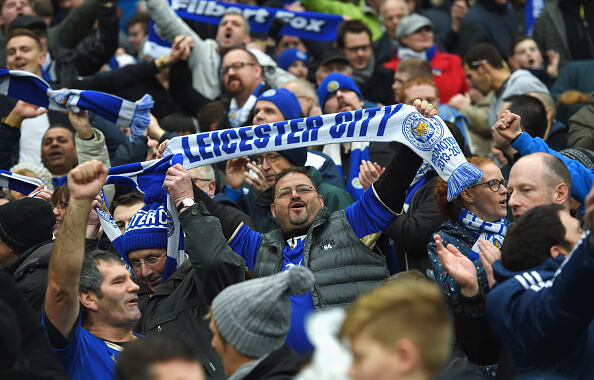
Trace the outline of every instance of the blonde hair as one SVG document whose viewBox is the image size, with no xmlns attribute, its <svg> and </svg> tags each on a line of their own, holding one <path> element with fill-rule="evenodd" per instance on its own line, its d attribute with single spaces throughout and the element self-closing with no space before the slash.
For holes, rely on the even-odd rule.
<svg viewBox="0 0 594 380">
<path fill-rule="evenodd" d="M 339 334 L 340 338 L 352 338 L 363 331 L 367 332 L 371 338 L 386 347 L 393 347 L 396 342 L 402 339 L 408 339 L 417 347 L 421 356 L 421 368 L 428 376 L 432 377 L 440 371 L 446 363 L 450 354 L 452 334 L 444 297 L 441 290 L 435 283 L 414 280 L 394 283 L 387 283 L 360 297 L 352 306 L 347 313 Z"/>
</svg>

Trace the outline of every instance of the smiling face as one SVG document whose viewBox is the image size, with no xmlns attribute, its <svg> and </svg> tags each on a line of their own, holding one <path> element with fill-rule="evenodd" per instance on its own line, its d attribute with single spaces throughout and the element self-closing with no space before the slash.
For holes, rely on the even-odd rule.
<svg viewBox="0 0 594 380">
<path fill-rule="evenodd" d="M 346 88 L 339 88 L 336 92 L 329 94 L 326 100 L 324 107 L 324 111 L 329 114 L 334 113 L 341 112 L 358 110 L 362 109 L 364 104 L 356 92 L 350 89 Z"/>
<path fill-rule="evenodd" d="M 250 41 L 250 36 L 246 33 L 245 20 L 241 15 L 235 14 L 227 14 L 222 18 L 217 31 L 216 40 L 224 51 L 232 48 L 237 47 Z"/>
<path fill-rule="evenodd" d="M 99 261 L 97 265 L 103 278 L 101 285 L 102 298 L 100 298 L 95 295 L 97 304 L 97 312 L 103 321 L 107 321 L 112 326 L 126 326 L 133 325 L 141 318 L 141 313 L 138 307 L 138 298 L 137 293 L 139 286 L 132 280 L 132 276 L 120 262 L 111 262 Z"/>
<path fill-rule="evenodd" d="M 158 248 L 154 249 L 144 249 L 132 251 L 128 255 L 129 259 L 132 263 L 137 260 L 141 260 L 140 267 L 133 266 L 137 279 L 143 283 L 148 285 L 151 290 L 154 291 L 161 285 L 166 262 L 166 251 L 162 248 Z M 146 265 L 146 259 L 158 258 L 157 262 L 152 265 Z"/>
<path fill-rule="evenodd" d="M 283 198 L 279 198 L 275 196 L 274 202 L 271 206 L 272 215 L 277 219 L 284 233 L 289 233 L 295 230 L 309 228 L 313 222 L 316 214 L 323 206 L 323 201 L 321 196 L 315 191 L 302 195 L 293 190 L 290 196 Z M 284 176 L 276 183 L 275 190 L 277 193 L 280 189 L 289 188 L 294 189 L 300 185 L 307 185 L 315 188 L 312 182 L 306 175 L 299 173 L 289 173 Z"/>
<path fill-rule="evenodd" d="M 42 148 L 41 157 L 44 165 L 53 175 L 65 175 L 77 164 L 77 155 L 72 132 L 66 128 L 60 127 L 54 127 L 47 130 L 42 140 Z"/>
<path fill-rule="evenodd" d="M 35 39 L 29 36 L 20 35 L 12 38 L 8 41 L 6 46 L 7 58 L 7 67 L 12 70 L 23 70 L 41 76 L 40 66 L 45 61 L 46 55 L 41 50 L 41 48 Z"/>
<path fill-rule="evenodd" d="M 519 68 L 530 69 L 538 69 L 542 67 L 543 63 L 543 58 L 541 53 L 535 41 L 531 39 L 527 39 L 517 44 L 514 50 L 513 58 L 516 62 Z"/>
<path fill-rule="evenodd" d="M 507 187 L 500 185 L 499 190 L 494 192 L 487 183 L 481 185 L 472 187 L 466 190 L 469 194 L 472 202 L 464 206 L 483 220 L 489 222 L 496 222 L 507 215 Z M 480 183 L 484 183 L 491 180 L 495 179 L 503 181 L 504 179 L 499 168 L 494 163 L 489 163 L 480 167 L 483 173 Z"/>
</svg>

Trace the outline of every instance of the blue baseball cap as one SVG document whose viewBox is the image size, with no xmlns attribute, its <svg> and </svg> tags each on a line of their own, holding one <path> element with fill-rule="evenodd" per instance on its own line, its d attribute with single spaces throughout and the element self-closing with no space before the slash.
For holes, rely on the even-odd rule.
<svg viewBox="0 0 594 380">
<path fill-rule="evenodd" d="M 276 105 L 287 120 L 297 119 L 300 115 L 301 111 L 301 106 L 296 95 L 292 92 L 288 90 L 283 88 L 277 89 L 271 89 L 267 90 L 260 95 L 257 99 L 258 101 L 262 100 L 269 101 Z"/>
<path fill-rule="evenodd" d="M 305 62 L 305 63 L 309 69 L 309 55 L 296 48 L 290 48 L 283 51 L 278 57 L 277 61 L 280 68 L 286 70 L 290 67 L 292 63 L 298 60 Z"/>
<path fill-rule="evenodd" d="M 328 96 L 333 93 L 342 88 L 347 88 L 357 93 L 361 100 L 363 96 L 352 78 L 346 75 L 339 73 L 331 73 L 324 79 L 318 88 L 317 91 L 321 107 L 324 108 L 325 103 Z"/>
</svg>

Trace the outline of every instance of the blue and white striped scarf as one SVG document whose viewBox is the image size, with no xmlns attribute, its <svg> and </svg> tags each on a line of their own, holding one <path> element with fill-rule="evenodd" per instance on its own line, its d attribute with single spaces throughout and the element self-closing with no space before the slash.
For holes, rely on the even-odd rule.
<svg viewBox="0 0 594 380">
<path fill-rule="evenodd" d="M 460 223 L 464 225 L 468 229 L 478 238 L 468 256 L 470 260 L 474 261 L 480 259 L 479 254 L 480 250 L 478 247 L 478 240 L 481 239 L 489 241 L 499 249 L 502 247 L 507 231 L 507 222 L 505 217 L 496 222 L 486 222 L 468 210 L 463 208 L 460 212 L 458 218 Z"/>
<path fill-rule="evenodd" d="M 482 171 L 466 161 L 456 142 L 441 119 L 437 117 L 426 119 L 413 107 L 405 105 L 392 106 L 298 119 L 273 123 L 177 137 L 169 142 L 162 159 L 114 167 L 109 170 L 107 183 L 137 187 L 140 191 L 156 185 L 162 186 L 168 168 L 177 163 L 189 169 L 234 158 L 304 146 L 332 143 L 370 141 L 399 141 L 408 146 L 420 156 L 432 163 L 441 177 L 448 182 L 448 198 L 455 197 L 467 187 L 481 180 Z M 177 210 L 168 196 L 167 207 L 171 215 L 172 231 L 168 241 L 167 258 L 178 267 L 183 263 L 183 234 L 180 229 Z M 118 250 L 122 252 L 122 235 L 104 204 L 98 211 L 103 228 Z M 124 261 L 129 259 L 122 254 Z"/>
<path fill-rule="evenodd" d="M 41 179 L 26 176 L 10 172 L 11 171 L 0 170 L 0 187 L 4 187 L 22 194 L 27 195 L 31 194 L 35 189 L 41 185 L 44 185 L 44 183 Z"/>
<path fill-rule="evenodd" d="M 162 186 L 168 169 L 177 163 L 181 163 L 182 159 L 180 155 L 165 157 L 160 160 L 154 160 L 145 162 L 129 164 L 110 168 L 106 184 L 115 184 L 133 187 L 143 192 L 154 186 Z M 163 282 L 184 262 L 184 247 L 183 234 L 178 216 L 178 211 L 168 195 L 165 207 L 167 209 L 168 221 L 171 227 L 168 233 L 166 266 L 163 275 Z M 96 208 L 100 221 L 105 233 L 115 246 L 130 272 L 134 273 L 123 247 L 123 236 L 108 209 L 103 196 L 103 203 L 101 208 Z"/>
<path fill-rule="evenodd" d="M 146 95 L 138 104 L 110 94 L 88 90 L 53 90 L 47 82 L 34 74 L 25 71 L 0 69 L 0 93 L 19 100 L 51 110 L 60 111 L 68 111 L 67 106 L 72 108 L 75 113 L 84 110 L 88 110 L 116 125 L 144 131 L 150 122 L 150 110 L 153 104 L 152 98 Z"/>
<path fill-rule="evenodd" d="M 436 116 L 430 119 L 425 118 L 412 106 L 400 104 L 396 105 L 310 117 L 265 124 L 176 137 L 169 142 L 163 155 L 181 154 L 183 158 L 183 165 L 188 169 L 234 158 L 307 146 L 343 143 L 383 141 L 396 141 L 405 144 L 420 157 L 428 162 L 448 184 L 448 200 L 454 200 L 466 187 L 479 182 L 483 172 L 473 165 L 467 162 L 456 141 L 440 118 Z"/>
</svg>

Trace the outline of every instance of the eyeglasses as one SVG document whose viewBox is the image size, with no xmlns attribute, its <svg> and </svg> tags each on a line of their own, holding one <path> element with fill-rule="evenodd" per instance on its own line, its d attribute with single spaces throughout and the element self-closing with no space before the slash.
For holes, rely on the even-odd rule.
<svg viewBox="0 0 594 380">
<path fill-rule="evenodd" d="M 289 188 L 285 188 L 281 189 L 275 194 L 277 199 L 281 199 L 286 198 L 292 195 L 294 189 L 299 196 L 301 196 L 306 195 L 317 191 L 311 186 L 307 185 L 303 184 L 304 185 L 298 185 L 295 189 Z"/>
<path fill-rule="evenodd" d="M 508 181 L 504 180 L 493 179 L 488 181 L 471 186 L 469 187 L 475 187 L 483 185 L 488 184 L 491 191 L 495 192 L 499 191 L 499 190 L 502 185 L 505 187 L 507 186 L 507 182 Z"/>
<path fill-rule="evenodd" d="M 58 211 L 62 211 L 61 210 L 65 211 L 67 206 L 68 206 L 68 202 L 65 202 L 61 204 L 57 204 L 53 206 L 53 209 L 58 209 Z"/>
<path fill-rule="evenodd" d="M 271 154 L 267 156 L 257 155 L 256 158 L 256 162 L 258 165 L 262 165 L 265 159 L 268 163 L 274 163 L 283 155 L 277 154 Z"/>
<path fill-rule="evenodd" d="M 166 252 L 164 252 L 159 256 L 152 256 L 147 258 L 143 260 L 135 259 L 130 260 L 131 265 L 135 268 L 140 268 L 142 264 L 144 264 L 149 267 L 154 265 L 158 262 L 165 256 Z"/>
<path fill-rule="evenodd" d="M 350 47 L 345 47 L 345 50 L 351 53 L 356 53 L 360 50 L 364 51 L 362 52 L 367 52 L 371 49 L 371 45 L 366 45 L 362 46 Z"/>
<path fill-rule="evenodd" d="M 212 180 L 208 179 L 198 178 L 193 177 L 191 178 L 193 183 L 197 185 L 197 182 L 200 181 L 209 182 Z"/>
<path fill-rule="evenodd" d="M 230 65 L 231 66 L 222 67 L 220 71 L 221 71 L 221 74 L 225 75 L 230 71 L 228 70 L 233 69 L 235 71 L 237 71 L 246 66 L 246 65 L 253 66 L 256 64 L 254 63 L 244 62 L 241 62 Z"/>
</svg>

